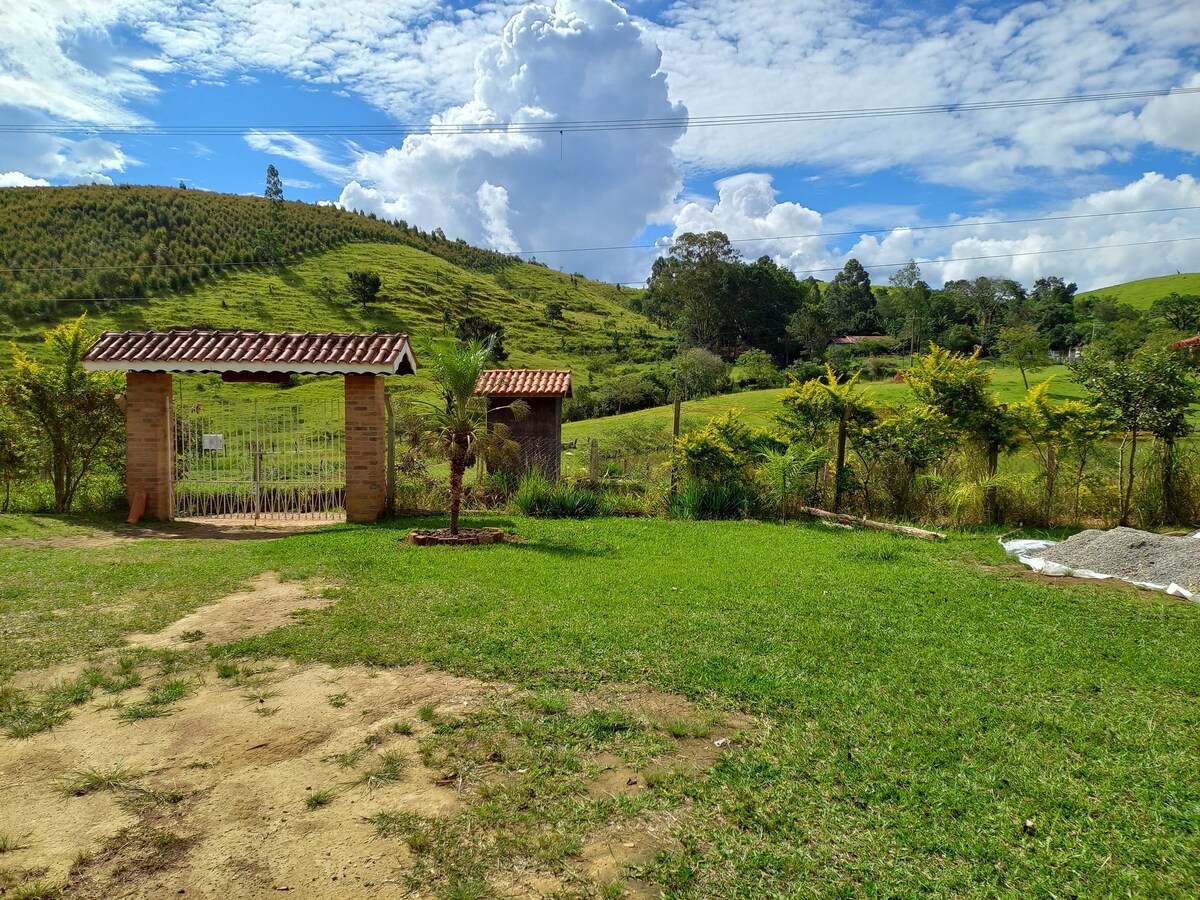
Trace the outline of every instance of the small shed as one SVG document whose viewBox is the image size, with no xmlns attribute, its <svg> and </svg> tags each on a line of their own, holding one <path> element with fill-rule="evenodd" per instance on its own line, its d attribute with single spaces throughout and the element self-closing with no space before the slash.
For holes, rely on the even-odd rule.
<svg viewBox="0 0 1200 900">
<path fill-rule="evenodd" d="M 561 469 L 562 429 L 562 402 L 572 395 L 570 370 L 546 370 L 515 369 L 511 370 L 488 370 L 481 373 L 476 385 L 476 394 L 488 398 L 488 425 L 502 424 L 508 427 L 511 438 L 521 446 L 519 467 L 523 471 L 538 467 L 550 480 L 558 480 Z M 516 420 L 509 407 L 515 399 L 528 403 L 528 414 Z"/>
</svg>

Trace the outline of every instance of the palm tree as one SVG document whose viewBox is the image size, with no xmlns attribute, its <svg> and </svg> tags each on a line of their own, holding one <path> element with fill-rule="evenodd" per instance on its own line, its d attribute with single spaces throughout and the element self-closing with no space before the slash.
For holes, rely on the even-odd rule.
<svg viewBox="0 0 1200 900">
<path fill-rule="evenodd" d="M 498 423 L 489 431 L 487 423 L 487 399 L 475 394 L 475 387 L 481 374 L 491 361 L 493 341 L 472 341 L 464 346 L 432 355 L 432 375 L 445 400 L 444 407 L 437 408 L 430 424 L 430 431 L 444 451 L 450 466 L 450 534 L 459 535 L 458 523 L 463 493 L 463 476 L 468 465 L 476 458 L 481 457 L 493 462 L 511 460 L 519 450 L 518 445 L 508 438 L 507 427 Z M 525 401 L 515 400 L 507 408 L 519 419 L 529 410 Z"/>
</svg>

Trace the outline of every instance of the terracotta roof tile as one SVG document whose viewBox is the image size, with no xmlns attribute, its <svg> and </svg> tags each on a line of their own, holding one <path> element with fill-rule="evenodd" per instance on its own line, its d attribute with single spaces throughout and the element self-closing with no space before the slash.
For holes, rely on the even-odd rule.
<svg viewBox="0 0 1200 900">
<path fill-rule="evenodd" d="M 570 370 L 547 370 L 514 369 L 510 370 L 488 370 L 481 373 L 476 385 L 476 394 L 494 397 L 568 397 L 572 395 Z"/>
<path fill-rule="evenodd" d="M 415 360 L 405 334 L 274 333 L 249 331 L 170 330 L 138 332 L 104 332 L 86 353 L 83 360 L 85 368 L 125 371 L 181 372 L 274 371 L 328 374 L 401 374 L 415 371 Z"/>
<path fill-rule="evenodd" d="M 1200 333 L 1194 337 L 1182 340 L 1172 345 L 1172 348 L 1176 349 L 1195 348 L 1200 348 Z"/>
</svg>

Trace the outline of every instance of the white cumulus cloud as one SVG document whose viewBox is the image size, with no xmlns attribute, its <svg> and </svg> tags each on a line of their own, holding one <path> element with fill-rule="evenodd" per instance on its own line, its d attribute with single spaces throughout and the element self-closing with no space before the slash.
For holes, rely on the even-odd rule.
<svg viewBox="0 0 1200 900">
<path fill-rule="evenodd" d="M 836 235 L 811 236 L 832 231 L 825 216 L 794 202 L 777 202 L 769 175 L 745 174 L 718 181 L 718 199 L 711 204 L 692 202 L 680 207 L 675 220 L 675 234 L 719 230 L 727 234 L 745 259 L 767 254 L 802 277 L 811 273 L 826 281 L 851 257 L 858 259 L 880 284 L 911 258 L 918 260 L 926 280 L 936 286 L 948 280 L 986 275 L 1010 277 L 1028 285 L 1041 276 L 1058 274 L 1086 290 L 1173 271 L 1200 271 L 1200 180 L 1188 174 L 1172 178 L 1152 172 L 1119 188 L 1092 192 L 1062 206 L 1021 215 L 1003 214 L 918 223 L 877 234 L 865 233 L 850 242 Z M 1004 224 L 994 222 L 1015 218 L 1039 220 Z"/>
<path fill-rule="evenodd" d="M 43 179 L 30 177 L 21 172 L 11 171 L 12 172 L 0 173 L 0 188 L 7 187 L 40 187 L 49 186 L 49 182 Z"/>
<path fill-rule="evenodd" d="M 687 232 L 700 233 L 718 231 L 726 233 L 745 258 L 756 258 L 763 255 L 771 256 L 777 264 L 800 270 L 826 267 L 834 264 L 823 238 L 814 236 L 823 231 L 821 214 L 795 202 L 778 202 L 770 174 L 746 173 L 719 180 L 716 184 L 718 198 L 711 206 L 695 201 L 684 204 L 676 215 L 674 237 Z"/>
<path fill-rule="evenodd" d="M 502 250 L 535 251 L 629 242 L 678 193 L 681 185 L 672 146 L 684 131 L 683 125 L 663 130 L 610 130 L 530 134 L 502 127 L 482 135 L 409 135 L 401 146 L 359 157 L 354 178 L 341 193 L 340 205 L 405 220 L 425 228 L 441 227 L 449 235 Z M 509 20 L 500 39 L 485 47 L 476 59 L 473 99 L 433 117 L 436 126 L 684 117 L 687 110 L 670 100 L 658 49 L 623 9 L 608 0 L 559 0 L 554 6 L 528 5 Z M 615 279 L 631 275 L 626 253 L 606 259 L 588 258 L 589 270 Z"/>
</svg>

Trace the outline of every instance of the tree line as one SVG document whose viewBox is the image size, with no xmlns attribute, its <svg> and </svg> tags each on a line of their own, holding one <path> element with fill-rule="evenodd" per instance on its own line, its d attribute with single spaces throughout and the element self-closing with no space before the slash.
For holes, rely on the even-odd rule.
<svg viewBox="0 0 1200 900">
<path fill-rule="evenodd" d="M 1090 342 L 1115 357 L 1126 358 L 1158 328 L 1188 335 L 1200 330 L 1200 297 L 1172 295 L 1159 299 L 1146 313 L 1106 296 L 1077 296 L 1077 286 L 1056 275 L 1038 278 L 1029 289 L 1012 279 L 986 276 L 950 281 L 935 290 L 923 279 L 918 264 L 912 260 L 881 286 L 873 285 L 866 269 L 852 257 L 826 286 L 811 278 L 801 279 L 766 256 L 747 263 L 722 232 L 680 235 L 670 253 L 655 260 L 645 292 L 631 301 L 634 308 L 675 331 L 681 348 L 700 347 L 730 359 L 751 348 L 762 349 L 784 366 L 797 359 L 823 360 L 833 339 L 849 335 L 877 335 L 889 338 L 897 349 L 917 354 L 932 342 L 954 352 L 969 353 L 978 347 L 982 355 L 1034 362 Z"/>
</svg>

